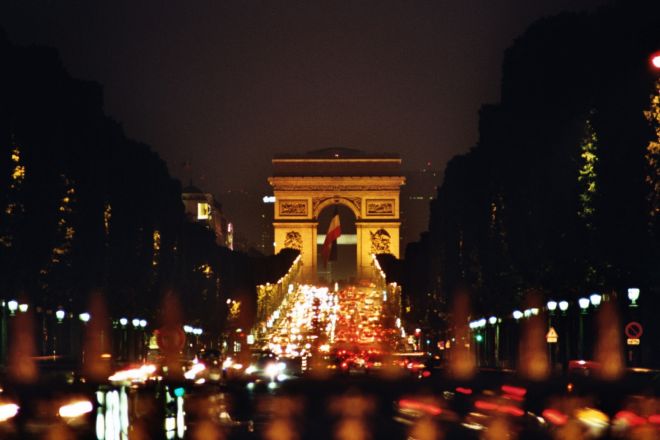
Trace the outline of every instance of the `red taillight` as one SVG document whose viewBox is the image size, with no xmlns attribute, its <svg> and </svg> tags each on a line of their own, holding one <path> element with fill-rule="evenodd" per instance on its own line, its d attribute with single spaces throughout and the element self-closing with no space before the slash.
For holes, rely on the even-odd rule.
<svg viewBox="0 0 660 440">
<path fill-rule="evenodd" d="M 623 410 L 615 414 L 615 419 L 624 421 L 631 426 L 635 426 L 643 424 L 646 422 L 644 418 L 638 415 L 631 411 Z"/>
<path fill-rule="evenodd" d="M 563 425 L 567 423 L 568 417 L 564 414 L 557 410 L 553 409 L 547 409 L 542 412 L 543 418 L 556 425 Z"/>
<path fill-rule="evenodd" d="M 508 385 L 502 385 L 501 390 L 505 393 L 520 397 L 524 397 L 526 395 L 527 391 L 525 388 L 512 386 Z"/>
<path fill-rule="evenodd" d="M 437 415 L 441 414 L 442 410 L 441 408 L 435 405 L 414 400 L 406 399 L 402 399 L 398 402 L 400 407 L 406 409 L 410 409 L 422 411 L 432 415 Z"/>
<path fill-rule="evenodd" d="M 473 391 L 469 388 L 460 387 L 456 387 L 455 391 L 459 393 L 467 395 L 471 395 Z"/>
<path fill-rule="evenodd" d="M 524 415 L 524 411 L 520 408 L 510 405 L 499 405 L 491 402 L 480 400 L 476 400 L 474 406 L 478 409 L 489 411 L 495 411 L 506 414 L 512 415 L 518 417 Z"/>
</svg>

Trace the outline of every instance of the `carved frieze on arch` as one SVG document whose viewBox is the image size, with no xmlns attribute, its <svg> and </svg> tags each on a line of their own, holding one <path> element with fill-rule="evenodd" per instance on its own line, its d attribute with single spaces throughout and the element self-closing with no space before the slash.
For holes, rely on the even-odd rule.
<svg viewBox="0 0 660 440">
<path fill-rule="evenodd" d="M 335 196 L 315 197 L 312 200 L 312 209 L 313 217 L 317 219 L 323 209 L 330 205 L 339 204 L 346 206 L 352 211 L 357 219 L 361 219 L 361 207 L 362 201 L 361 197 L 351 196 L 345 196 L 333 195 Z"/>
<path fill-rule="evenodd" d="M 288 231 L 286 235 L 284 243 L 284 247 L 298 250 L 302 252 L 303 246 L 303 242 L 302 237 L 300 233 L 296 231 Z"/>
<path fill-rule="evenodd" d="M 373 254 L 389 253 L 392 251 L 390 249 L 391 237 L 387 230 L 381 228 L 375 231 L 369 231 L 370 235 L 371 245 L 370 253 Z"/>
</svg>

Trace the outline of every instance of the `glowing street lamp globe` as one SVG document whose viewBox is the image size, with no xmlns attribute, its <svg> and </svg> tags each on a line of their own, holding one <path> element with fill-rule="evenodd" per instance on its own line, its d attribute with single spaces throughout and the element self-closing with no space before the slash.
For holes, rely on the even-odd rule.
<svg viewBox="0 0 660 440">
<path fill-rule="evenodd" d="M 79 314 L 79 318 L 83 323 L 87 323 L 90 320 L 91 316 L 89 313 L 85 312 Z"/>
<path fill-rule="evenodd" d="M 590 304 L 590 300 L 587 298 L 583 297 L 578 299 L 578 303 L 579 307 L 583 310 L 583 313 L 588 308 Z"/>
<path fill-rule="evenodd" d="M 552 300 L 551 300 L 547 302 L 547 309 L 552 312 L 554 312 L 557 308 L 558 305 L 556 301 Z"/>
<path fill-rule="evenodd" d="M 568 301 L 563 300 L 559 302 L 559 308 L 562 312 L 566 312 L 566 311 L 569 307 L 569 305 Z"/>
<path fill-rule="evenodd" d="M 591 303 L 594 307 L 598 307 L 601 303 L 602 299 L 602 296 L 599 294 L 595 293 L 589 296 L 589 298 Z"/>
<path fill-rule="evenodd" d="M 630 305 L 635 306 L 636 306 L 636 302 L 638 299 L 640 295 L 640 289 L 638 288 L 629 288 L 627 292 L 628 298 L 631 302 L 632 304 Z"/>
<path fill-rule="evenodd" d="M 140 327 L 145 328 L 147 325 L 147 321 L 143 319 L 142 318 L 139 322 Z"/>
<path fill-rule="evenodd" d="M 55 312 L 56 319 L 57 317 L 58 322 L 61 322 L 65 317 L 66 313 L 64 310 L 60 309 Z"/>
<path fill-rule="evenodd" d="M 138 328 L 140 324 L 140 320 L 138 318 L 134 318 L 133 320 L 132 318 L 132 324 L 134 328 Z"/>
<path fill-rule="evenodd" d="M 516 321 L 522 318 L 523 317 L 523 313 L 519 310 L 515 310 L 512 314 L 513 317 Z"/>
<path fill-rule="evenodd" d="M 491 325 L 495 325 L 497 322 L 497 318 L 495 316 L 491 316 L 488 320 L 488 321 Z"/>
<path fill-rule="evenodd" d="M 122 318 L 120 318 L 119 321 L 120 325 L 125 327 L 128 323 L 128 319 L 124 317 Z"/>
<path fill-rule="evenodd" d="M 9 310 L 12 315 L 15 313 L 19 306 L 17 301 L 15 300 L 10 300 L 9 302 L 8 300 L 7 306 Z"/>
</svg>

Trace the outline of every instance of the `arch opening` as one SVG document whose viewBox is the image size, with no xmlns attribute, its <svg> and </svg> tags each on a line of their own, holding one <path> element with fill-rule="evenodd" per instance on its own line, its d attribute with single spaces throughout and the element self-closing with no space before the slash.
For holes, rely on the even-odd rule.
<svg viewBox="0 0 660 440">
<path fill-rule="evenodd" d="M 356 216 L 354 210 L 346 206 L 340 199 L 340 203 L 334 204 L 328 204 L 320 210 L 317 218 L 318 222 L 317 237 L 317 252 L 318 260 L 316 268 L 316 275 L 318 280 L 322 283 L 327 283 L 330 285 L 337 281 L 341 284 L 355 282 L 357 275 L 357 239 Z M 332 218 L 335 214 L 335 210 L 339 214 L 341 231 L 341 235 L 337 241 L 336 260 L 330 260 L 327 265 L 324 265 L 322 254 L 323 245 L 328 228 Z"/>
</svg>

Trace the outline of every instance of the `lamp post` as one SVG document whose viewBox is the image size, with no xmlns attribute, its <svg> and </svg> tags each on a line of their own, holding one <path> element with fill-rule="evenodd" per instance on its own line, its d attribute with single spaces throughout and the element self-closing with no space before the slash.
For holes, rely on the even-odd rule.
<svg viewBox="0 0 660 440">
<path fill-rule="evenodd" d="M 494 366 L 497 367 L 499 366 L 499 346 L 500 332 L 499 321 L 496 316 L 492 316 L 488 319 L 488 323 L 492 326 L 494 326 L 494 335 L 493 356 Z"/>
<path fill-rule="evenodd" d="M 563 343 L 564 349 L 564 355 L 561 360 L 568 360 L 570 355 L 570 343 L 568 335 L 568 326 L 566 317 L 568 308 L 569 308 L 569 304 L 567 300 L 559 301 L 558 306 L 561 312 L 561 320 L 563 329 L 561 332 L 563 336 L 564 344 Z"/>
<path fill-rule="evenodd" d="M 549 300 L 546 305 L 548 312 L 548 332 L 552 327 L 552 318 L 558 306 L 557 302 L 553 300 Z M 557 360 L 557 343 L 548 343 L 548 357 L 550 361 L 551 368 L 554 368 L 555 364 Z M 553 351 L 553 346 L 555 348 Z"/>
<path fill-rule="evenodd" d="M 591 301 L 587 298 L 582 297 L 578 299 L 578 304 L 581 310 L 579 317 L 579 345 L 578 354 L 580 359 L 584 359 L 584 317 L 587 313 L 588 308 Z"/>
<path fill-rule="evenodd" d="M 602 299 L 602 295 L 601 295 L 597 293 L 592 293 L 589 298 L 592 305 L 597 308 L 601 303 Z"/>
</svg>

